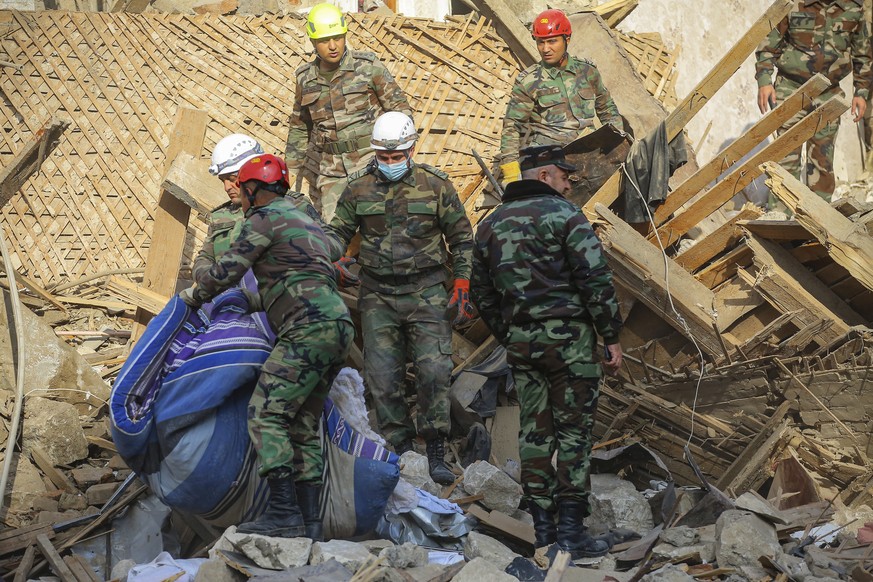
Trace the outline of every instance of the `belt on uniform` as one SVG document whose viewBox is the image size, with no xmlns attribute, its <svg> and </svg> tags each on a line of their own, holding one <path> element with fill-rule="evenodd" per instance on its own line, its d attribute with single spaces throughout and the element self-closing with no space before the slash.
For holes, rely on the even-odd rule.
<svg viewBox="0 0 873 582">
<path fill-rule="evenodd" d="M 402 286 L 418 282 L 431 275 L 435 272 L 443 270 L 442 264 L 431 268 L 421 270 L 414 273 L 404 275 L 394 274 L 389 275 L 377 274 L 370 272 L 365 273 L 373 280 L 384 285 L 398 286 Z"/>
<path fill-rule="evenodd" d="M 337 155 L 356 151 L 370 147 L 370 136 L 362 136 L 352 139 L 333 142 L 326 142 L 321 145 L 322 150 L 333 155 Z"/>
</svg>

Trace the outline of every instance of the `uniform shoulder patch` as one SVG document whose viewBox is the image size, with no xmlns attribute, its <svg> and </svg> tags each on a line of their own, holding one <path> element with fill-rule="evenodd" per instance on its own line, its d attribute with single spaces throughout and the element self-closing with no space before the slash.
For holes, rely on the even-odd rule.
<svg viewBox="0 0 873 582">
<path fill-rule="evenodd" d="M 594 62 L 590 59 L 586 57 L 583 57 L 579 59 L 579 60 L 595 68 L 596 68 L 596 66 Z"/>
<path fill-rule="evenodd" d="M 210 212 L 214 212 L 225 209 L 229 209 L 232 205 L 232 201 L 228 200 L 228 201 L 213 208 Z"/>
<path fill-rule="evenodd" d="M 303 62 L 295 71 L 295 77 L 297 77 L 298 78 L 308 70 L 312 63 L 308 62 Z"/>
<path fill-rule="evenodd" d="M 449 175 L 443 171 L 435 167 L 428 164 L 420 163 L 422 164 L 416 163 L 416 166 L 440 178 L 445 180 L 449 180 Z"/>
<path fill-rule="evenodd" d="M 539 63 L 535 63 L 522 70 L 515 81 L 520 82 L 532 73 L 539 67 Z"/>
<path fill-rule="evenodd" d="M 375 53 L 368 51 L 361 51 L 353 50 L 352 53 L 353 58 L 367 60 L 372 62 L 376 60 L 376 56 Z"/>
</svg>

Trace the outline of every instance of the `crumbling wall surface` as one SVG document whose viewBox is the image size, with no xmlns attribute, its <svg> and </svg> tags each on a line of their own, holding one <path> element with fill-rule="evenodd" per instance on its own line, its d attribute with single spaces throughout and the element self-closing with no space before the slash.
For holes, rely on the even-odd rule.
<svg viewBox="0 0 873 582">
<path fill-rule="evenodd" d="M 14 391 L 17 364 L 24 365 L 25 391 L 40 396 L 49 396 L 76 405 L 80 414 L 86 414 L 101 406 L 102 402 L 108 400 L 110 388 L 90 365 L 69 345 L 56 335 L 51 327 L 27 308 L 22 309 L 22 326 L 25 347 L 23 360 L 17 350 L 15 339 L 10 337 L 10 333 L 14 333 L 12 326 L 6 322 L 11 322 L 9 294 L 4 290 L 0 304 L 0 321 L 5 322 L 0 328 L 0 389 Z"/>
<path fill-rule="evenodd" d="M 676 64 L 679 72 L 675 91 L 680 99 L 686 96 L 710 71 L 772 3 L 772 0 L 721 0 L 707 10 L 696 0 L 641 0 L 638 6 L 619 26 L 620 31 L 659 32 L 667 43 L 680 51 Z M 757 106 L 757 86 L 755 78 L 755 58 L 753 53 L 687 127 L 691 142 L 695 147 L 698 163 L 703 164 L 709 161 L 721 150 L 751 127 L 761 116 Z M 848 112 L 843 115 L 837 143 L 835 166 L 838 180 L 855 180 L 861 171 L 860 151 L 856 128 Z M 764 188 L 757 181 L 750 188 Z M 842 87 L 851 91 L 851 85 L 844 82 Z M 762 199 L 766 201 L 766 194 L 758 192 Z"/>
</svg>

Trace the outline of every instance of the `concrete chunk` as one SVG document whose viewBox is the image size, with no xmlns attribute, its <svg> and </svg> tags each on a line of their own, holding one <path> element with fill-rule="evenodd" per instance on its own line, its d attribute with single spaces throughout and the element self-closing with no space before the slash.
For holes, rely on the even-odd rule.
<svg viewBox="0 0 873 582">
<path fill-rule="evenodd" d="M 483 558 L 476 558 L 471 561 L 453 578 L 453 582 L 516 582 L 517 579 L 513 576 L 504 572 L 487 560 Z"/>
<path fill-rule="evenodd" d="M 353 572 L 357 571 L 359 567 L 371 559 L 371 553 L 366 547 L 358 543 L 342 540 L 333 540 L 326 542 L 318 542 L 313 545 L 312 550 L 310 564 L 315 565 L 327 562 L 331 559 L 335 559 L 340 564 Z"/>
<path fill-rule="evenodd" d="M 521 486 L 501 470 L 485 461 L 476 461 L 464 470 L 464 489 L 472 495 L 484 494 L 484 498 L 481 502 L 490 509 L 510 514 L 517 508 L 521 499 L 522 491 Z"/>
<path fill-rule="evenodd" d="M 728 510 L 721 514 L 716 523 L 716 556 L 719 567 L 738 568 L 748 577 L 757 579 L 768 575 L 757 561 L 760 556 L 775 558 L 781 551 L 775 528 L 769 523 L 751 512 L 736 510 Z"/>
<path fill-rule="evenodd" d="M 607 528 L 626 528 L 643 535 L 653 529 L 654 525 L 651 507 L 643 495 L 637 491 L 633 484 L 614 475 L 607 474 L 601 475 L 591 475 L 591 492 L 589 499 L 591 506 L 591 514 L 584 522 L 591 527 L 599 526 Z"/>
<path fill-rule="evenodd" d="M 439 496 L 442 490 L 441 486 L 432 480 L 429 473 L 429 468 L 427 457 L 419 454 L 413 451 L 408 451 L 400 457 L 401 477 L 410 484 L 429 493 Z"/>
<path fill-rule="evenodd" d="M 379 557 L 385 559 L 384 564 L 391 567 L 403 569 L 414 567 L 420 567 L 428 564 L 428 552 L 425 548 L 409 542 L 399 546 L 394 545 L 385 548 L 379 553 Z"/>
<path fill-rule="evenodd" d="M 280 570 L 306 565 L 309 560 L 312 547 L 312 540 L 308 538 L 287 538 L 269 537 L 255 534 L 231 533 L 225 532 L 224 538 L 261 568 Z"/>
<path fill-rule="evenodd" d="M 38 397 L 32 397 L 25 400 L 22 430 L 22 449 L 28 456 L 33 448 L 40 448 L 54 465 L 66 465 L 88 457 L 88 444 L 81 426 L 78 412 L 72 404 Z"/>
<path fill-rule="evenodd" d="M 226 563 L 219 559 L 210 559 L 200 565 L 197 572 L 194 582 L 245 582 L 246 576 L 230 567 Z"/>
<path fill-rule="evenodd" d="M 464 542 L 464 557 L 469 561 L 479 558 L 483 558 L 495 565 L 499 570 L 503 571 L 518 555 L 503 544 L 491 537 L 474 531 L 469 533 Z"/>
</svg>

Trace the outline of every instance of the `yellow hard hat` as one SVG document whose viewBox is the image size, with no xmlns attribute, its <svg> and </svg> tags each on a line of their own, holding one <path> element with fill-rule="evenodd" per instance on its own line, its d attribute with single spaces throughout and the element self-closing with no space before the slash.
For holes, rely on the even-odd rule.
<svg viewBox="0 0 873 582">
<path fill-rule="evenodd" d="M 307 18 L 306 31 L 310 39 L 314 40 L 347 34 L 348 29 L 345 17 L 339 8 L 329 3 L 321 3 L 313 7 L 310 11 Z"/>
</svg>

